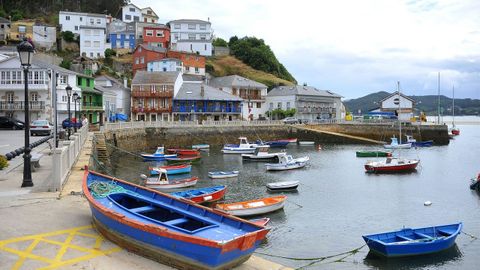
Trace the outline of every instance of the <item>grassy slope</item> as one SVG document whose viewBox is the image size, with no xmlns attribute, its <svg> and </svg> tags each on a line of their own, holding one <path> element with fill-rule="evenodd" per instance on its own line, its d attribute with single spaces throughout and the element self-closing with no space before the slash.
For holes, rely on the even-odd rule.
<svg viewBox="0 0 480 270">
<path fill-rule="evenodd" d="M 283 79 L 281 79 L 271 74 L 262 71 L 256 70 L 245 64 L 243 62 L 232 56 L 224 56 L 220 57 L 212 57 L 207 59 L 207 65 L 210 65 L 214 70 L 211 75 L 218 77 L 218 76 L 239 75 L 255 81 L 260 82 L 268 86 L 269 90 L 270 89 L 277 85 L 293 85 L 293 83 Z"/>
</svg>

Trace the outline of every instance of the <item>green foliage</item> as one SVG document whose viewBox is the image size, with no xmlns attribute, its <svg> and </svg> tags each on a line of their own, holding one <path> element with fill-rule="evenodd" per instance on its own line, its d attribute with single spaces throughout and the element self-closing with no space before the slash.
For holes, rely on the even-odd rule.
<svg viewBox="0 0 480 270">
<path fill-rule="evenodd" d="M 61 33 L 62 38 L 66 41 L 69 42 L 74 42 L 75 40 L 75 36 L 73 32 L 69 31 L 65 31 Z"/>
<path fill-rule="evenodd" d="M 112 49 L 108 48 L 107 48 L 104 53 L 105 53 L 105 58 L 109 58 L 113 56 L 116 56 L 116 51 Z"/>
<path fill-rule="evenodd" d="M 0 6 L 0 17 L 7 18 L 8 16 L 4 9 L 3 10 L 3 6 Z"/>
<path fill-rule="evenodd" d="M 16 21 L 20 20 L 24 18 L 23 13 L 23 11 L 18 9 L 15 9 L 10 12 L 11 16 L 11 21 Z"/>
<path fill-rule="evenodd" d="M 296 109 L 294 108 L 283 110 L 279 108 L 278 108 L 271 111 L 267 111 L 266 115 L 269 117 L 272 116 L 274 120 L 283 119 L 286 117 L 292 117 L 295 115 L 296 111 Z"/>
<path fill-rule="evenodd" d="M 68 60 L 64 59 L 64 61 L 63 59 L 59 66 L 64 68 L 66 69 L 70 69 L 71 65 L 72 62 Z"/>
<path fill-rule="evenodd" d="M 229 45 L 232 55 L 241 60 L 246 64 L 258 70 L 265 71 L 285 80 L 296 83 L 295 79 L 277 59 L 273 52 L 268 45 L 265 44 L 264 40 L 253 37 L 246 37 L 239 39 L 235 36 L 230 39 Z"/>
<path fill-rule="evenodd" d="M 223 39 L 221 38 L 216 38 L 212 41 L 212 45 L 214 46 L 221 47 L 228 47 L 228 43 Z"/>
<path fill-rule="evenodd" d="M 9 163 L 8 165 L 8 161 L 6 157 L 2 155 L 0 155 L 0 170 L 4 169 L 4 168 L 8 167 Z"/>
<path fill-rule="evenodd" d="M 285 116 L 288 117 L 293 117 L 296 113 L 296 109 L 294 108 L 290 108 L 292 109 L 287 109 L 285 112 Z"/>
</svg>

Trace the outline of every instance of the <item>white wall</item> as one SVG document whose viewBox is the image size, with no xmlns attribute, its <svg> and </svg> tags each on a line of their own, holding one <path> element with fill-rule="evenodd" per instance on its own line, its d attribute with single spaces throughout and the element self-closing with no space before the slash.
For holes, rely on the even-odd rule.
<svg viewBox="0 0 480 270">
<path fill-rule="evenodd" d="M 394 101 L 396 98 L 399 98 L 399 95 L 397 94 L 395 95 L 384 101 L 383 101 L 381 105 L 382 109 L 398 109 L 400 105 L 400 108 L 412 109 L 413 108 L 413 104 L 411 100 L 404 98 L 406 97 L 400 96 L 400 99 L 400 104 L 399 104 L 395 104 Z"/>
<path fill-rule="evenodd" d="M 62 27 L 62 31 L 70 31 L 76 34 L 80 34 L 80 26 L 90 26 L 101 27 L 106 28 L 107 22 L 106 15 L 100 14 L 91 14 L 85 13 L 71 12 L 59 11 L 59 22 Z M 66 19 L 68 15 L 69 19 Z"/>
<path fill-rule="evenodd" d="M 206 56 L 211 56 L 212 54 L 212 46 L 211 42 L 204 42 L 192 41 L 194 42 L 186 41 L 179 41 L 174 44 L 172 41 L 172 50 L 179 51 L 194 53 L 198 53 L 197 52 L 201 55 Z"/>
<path fill-rule="evenodd" d="M 198 51 L 201 55 L 208 56 L 212 56 L 212 39 L 211 24 L 208 22 L 201 23 L 197 22 L 187 23 L 189 22 L 177 22 L 174 21 L 170 22 L 171 36 L 171 42 L 172 50 L 190 52 L 194 53 Z"/>
<path fill-rule="evenodd" d="M 56 40 L 56 28 L 54 27 L 42 26 L 33 26 L 33 41 L 36 45 L 38 47 L 45 48 L 48 50 L 52 49 L 52 46 L 55 44 Z"/>
<path fill-rule="evenodd" d="M 174 94 L 173 96 L 175 97 L 179 91 L 181 87 L 183 84 L 183 78 L 181 73 L 179 73 L 177 79 L 175 80 L 174 87 Z"/>
<path fill-rule="evenodd" d="M 281 105 L 281 110 L 286 110 L 287 108 L 287 102 L 290 102 L 290 108 L 295 108 L 298 110 L 296 107 L 296 100 L 294 95 L 288 96 L 268 96 L 267 94 L 265 105 L 265 113 L 269 111 L 274 110 L 278 108 L 278 103 L 282 104 Z M 273 103 L 273 108 L 270 107 L 270 103 Z"/>
<path fill-rule="evenodd" d="M 81 28 L 80 41 L 80 55 L 84 55 L 90 58 L 95 58 L 104 57 L 104 53 L 106 48 L 105 37 L 106 37 L 105 33 L 106 29 L 104 28 Z"/>
<path fill-rule="evenodd" d="M 160 60 L 161 61 L 156 61 L 148 62 L 147 65 L 147 70 L 151 72 L 155 72 L 174 71 L 179 71 L 183 72 L 183 68 L 182 63 L 181 61 L 174 61 L 168 60 L 164 61 Z M 163 69 L 165 68 L 166 70 Z"/>
<path fill-rule="evenodd" d="M 122 21 L 127 22 L 139 21 L 143 21 L 142 19 L 142 15 L 141 10 L 137 8 L 133 5 L 129 4 L 130 5 L 123 6 L 122 9 Z M 138 17 L 138 21 L 136 18 L 134 17 Z M 133 11 L 132 11 L 129 9 L 133 9 Z"/>
</svg>

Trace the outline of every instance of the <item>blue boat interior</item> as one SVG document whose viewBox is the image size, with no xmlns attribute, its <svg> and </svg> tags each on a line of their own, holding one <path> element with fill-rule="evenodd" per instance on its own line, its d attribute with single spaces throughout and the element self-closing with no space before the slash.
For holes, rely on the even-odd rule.
<svg viewBox="0 0 480 270">
<path fill-rule="evenodd" d="M 380 242 L 386 244 L 391 244 L 413 242 L 430 242 L 447 238 L 454 235 L 458 232 L 459 224 L 452 224 L 443 226 L 422 228 L 418 229 L 405 229 L 395 232 L 383 233 L 365 236 L 366 239 Z"/>
<path fill-rule="evenodd" d="M 211 210 L 158 193 L 152 191 L 109 179 L 99 175 L 89 174 L 87 180 L 88 187 L 95 182 L 104 182 L 121 187 L 113 193 L 100 197 L 94 197 L 98 202 L 108 209 L 144 224 L 156 225 L 177 232 L 209 239 L 216 241 L 227 241 L 250 232 L 261 230 L 262 228 L 249 223 L 216 213 Z"/>
<path fill-rule="evenodd" d="M 222 189 L 226 187 L 224 186 L 212 186 L 214 187 L 209 187 L 191 190 L 182 191 L 170 193 L 170 195 L 178 197 L 188 198 L 200 196 L 212 193 Z"/>
</svg>

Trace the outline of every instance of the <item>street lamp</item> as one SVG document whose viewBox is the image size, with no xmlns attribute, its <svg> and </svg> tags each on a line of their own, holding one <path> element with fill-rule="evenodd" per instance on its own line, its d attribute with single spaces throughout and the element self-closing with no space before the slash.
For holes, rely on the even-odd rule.
<svg viewBox="0 0 480 270">
<path fill-rule="evenodd" d="M 68 122 L 69 124 L 67 132 L 68 135 L 67 140 L 71 139 L 70 138 L 71 132 L 71 126 L 72 122 L 71 118 L 70 103 L 70 98 L 72 94 L 72 87 L 68 85 L 67 85 L 65 89 L 67 94 L 67 105 L 68 117 L 69 121 Z"/>
<path fill-rule="evenodd" d="M 19 57 L 24 73 L 25 91 L 24 89 L 25 109 L 25 129 L 24 156 L 23 154 L 24 162 L 23 179 L 21 187 L 32 187 L 33 183 L 31 173 L 31 156 L 30 154 L 31 150 L 29 141 L 30 131 L 29 108 L 28 83 L 28 75 L 32 60 L 32 55 L 34 51 L 34 48 L 32 44 L 26 40 L 23 40 L 17 47 Z"/>
<path fill-rule="evenodd" d="M 75 118 L 74 127 L 74 131 L 76 134 L 77 130 L 77 113 L 76 104 L 77 106 L 78 93 L 74 92 L 72 96 L 73 96 L 74 106 L 74 120 Z"/>
</svg>

